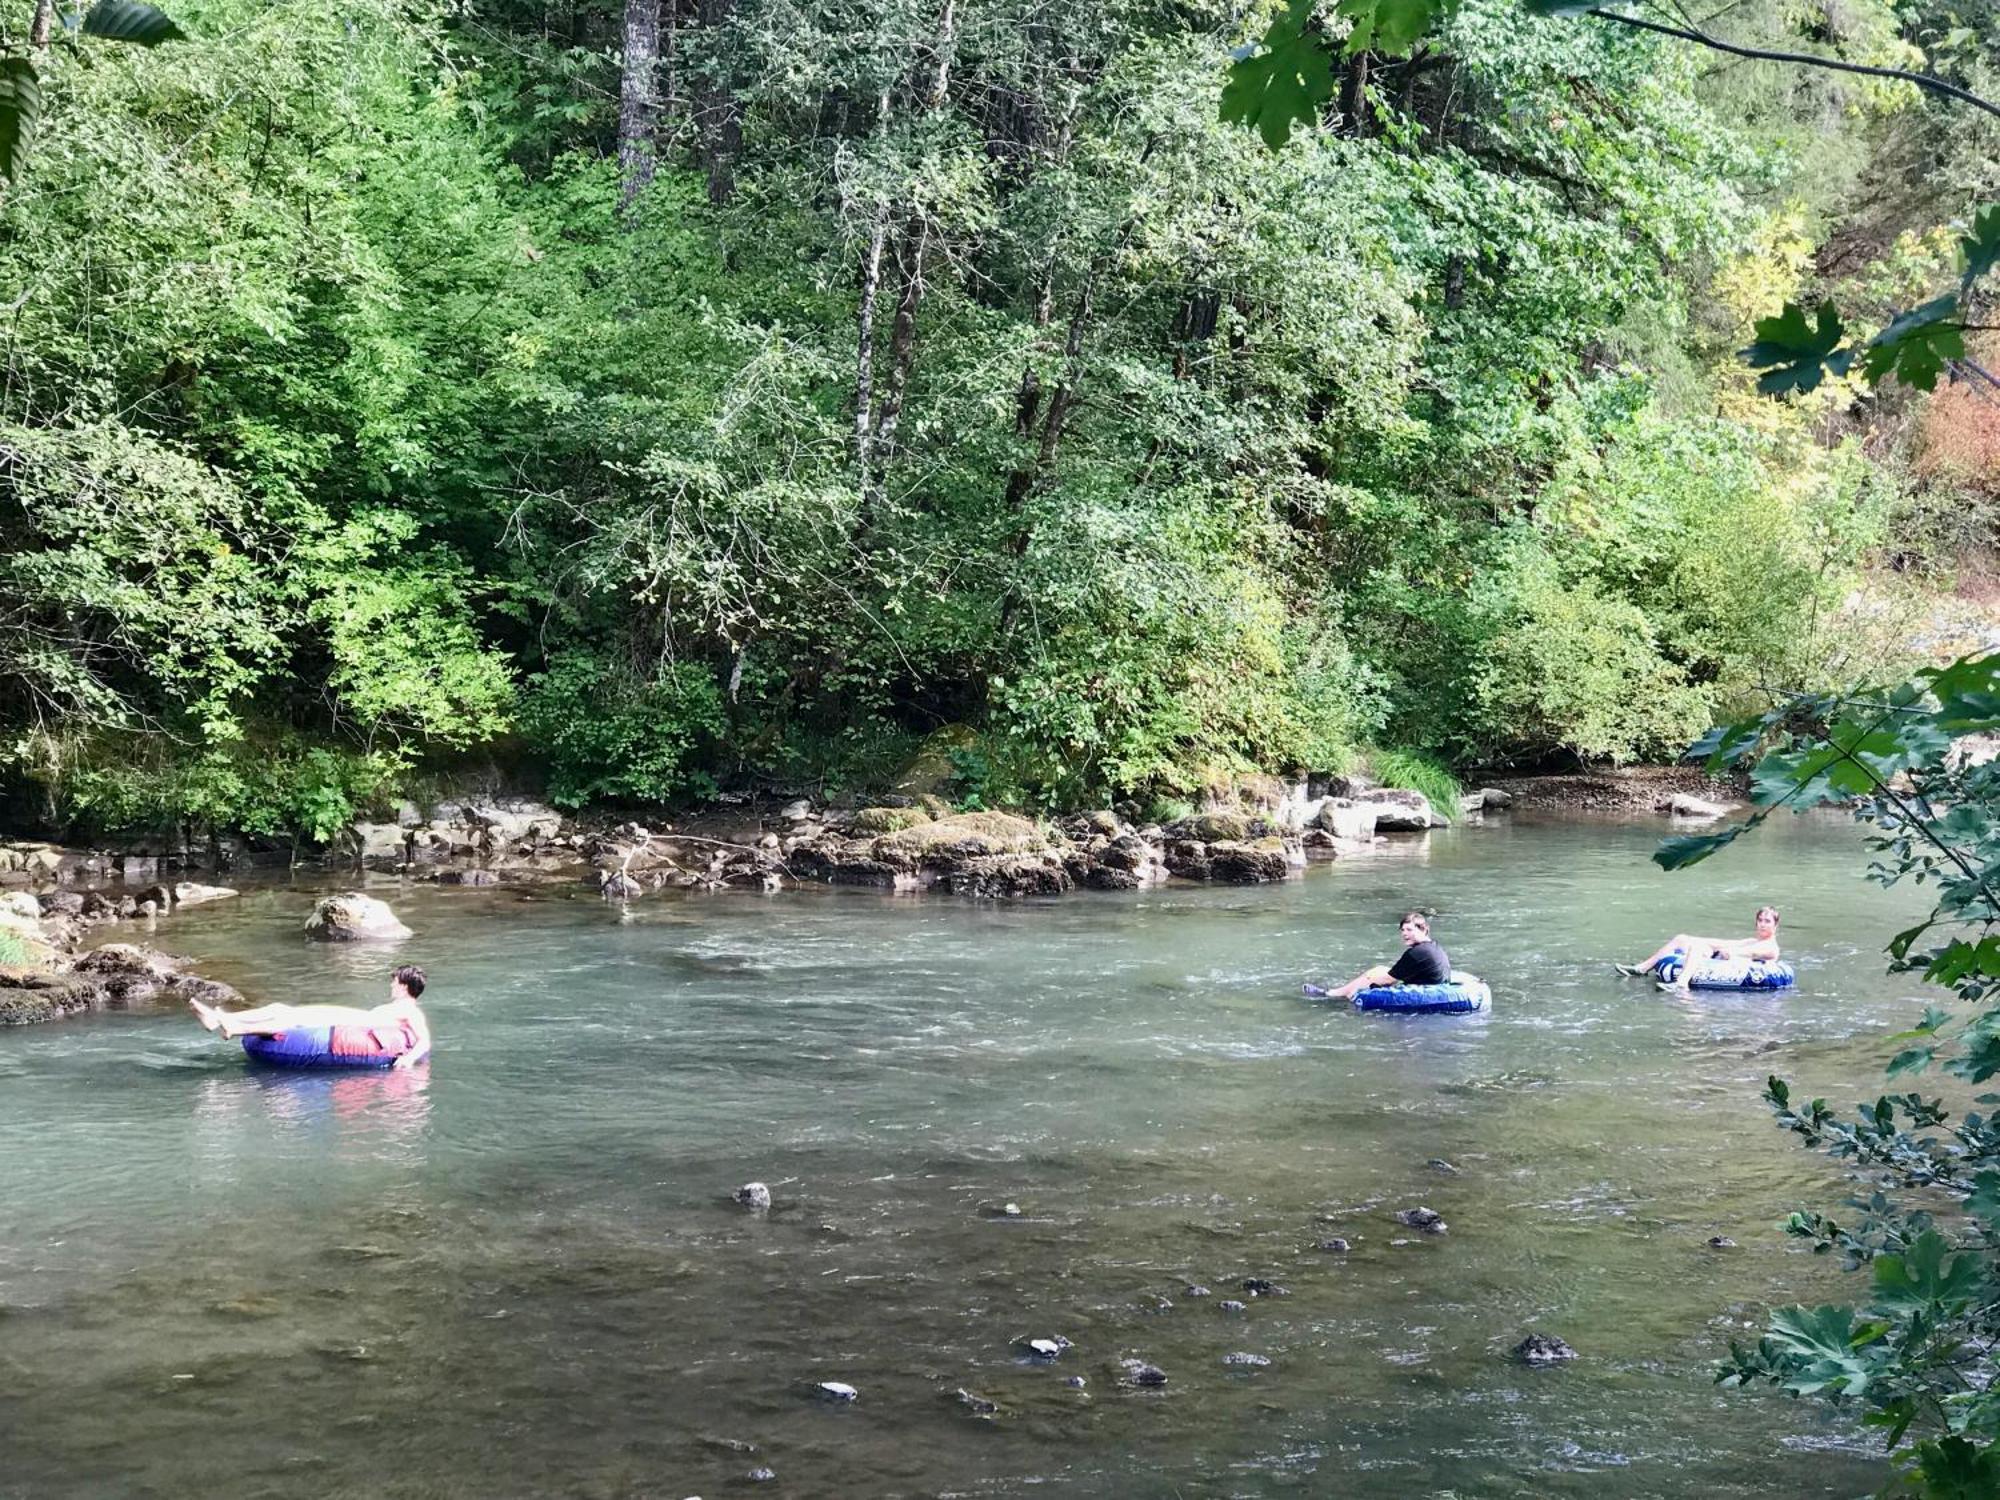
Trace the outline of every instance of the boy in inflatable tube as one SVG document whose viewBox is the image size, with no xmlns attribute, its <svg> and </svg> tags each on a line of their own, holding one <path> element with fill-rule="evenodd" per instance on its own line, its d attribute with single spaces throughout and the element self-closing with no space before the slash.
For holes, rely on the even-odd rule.
<svg viewBox="0 0 2000 1500">
<path fill-rule="evenodd" d="M 204 1028 L 232 1039 L 247 1035 L 278 1036 L 290 1031 L 321 1028 L 330 1031 L 329 1048 L 335 1054 L 394 1056 L 393 1068 L 406 1070 L 427 1059 L 432 1047 L 427 1020 L 417 1002 L 427 985 L 422 969 L 408 964 L 394 971 L 388 1003 L 368 1010 L 336 1005 L 295 1005 L 275 1003 L 246 1011 L 224 1012 L 195 1000 L 189 1001 Z"/>
<path fill-rule="evenodd" d="M 1449 958 L 1442 946 L 1431 939 L 1428 917 L 1420 911 L 1409 911 L 1401 918 L 1399 934 L 1405 950 L 1392 965 L 1378 965 L 1368 969 L 1344 985 L 1327 993 L 1332 998 L 1352 999 L 1359 990 L 1388 984 L 1433 985 L 1449 982 L 1452 971 Z"/>
<path fill-rule="evenodd" d="M 1677 983 L 1660 983 L 1661 989 L 1685 989 L 1687 976 L 1694 962 L 1705 958 L 1750 960 L 1774 962 L 1781 956 L 1777 935 L 1780 919 L 1776 909 L 1767 905 L 1757 909 L 1754 918 L 1754 937 L 1729 940 L 1678 933 L 1640 964 L 1615 964 L 1620 975 L 1627 977 L 1655 974 L 1663 960 L 1678 955 L 1687 959 Z"/>
</svg>

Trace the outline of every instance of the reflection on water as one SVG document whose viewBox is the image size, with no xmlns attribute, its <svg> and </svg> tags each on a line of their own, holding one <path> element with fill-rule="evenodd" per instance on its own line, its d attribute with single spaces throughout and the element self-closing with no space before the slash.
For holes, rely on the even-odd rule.
<svg viewBox="0 0 2000 1500">
<path fill-rule="evenodd" d="M 1868 1440 L 1811 1405 L 1713 1391 L 1705 1362 L 1759 1324 L 1765 1304 L 1838 1294 L 1841 1279 L 1772 1228 L 1794 1202 L 1837 1203 L 1840 1177 L 1771 1128 L 1755 1091 L 1777 1069 L 1836 1096 L 1871 1085 L 1886 1036 L 1921 1003 L 1878 953 L 1907 912 L 1860 882 L 1853 835 L 1839 824 L 1789 824 L 1692 874 L 1666 878 L 1645 864 L 1650 830 L 1521 822 L 1434 836 L 1426 851 L 1335 866 L 1275 890 L 1186 889 L 994 906 L 834 891 L 608 905 L 559 893 L 382 888 L 419 935 L 390 952 L 299 940 L 309 890 L 271 889 L 162 925 L 160 938 L 258 999 L 376 1004 L 393 962 L 423 962 L 438 1050 L 430 1069 L 313 1074 L 260 1069 L 180 1016 L 120 1015 L 0 1035 L 0 1496 L 731 1494 L 760 1466 L 796 1494 L 1703 1496 L 1719 1491 L 1852 1495 L 1880 1477 Z M 1412 903 L 1437 908 L 1440 940 L 1496 991 L 1490 1017 L 1370 1017 L 1300 999 L 1301 978 L 1344 977 L 1393 949 L 1395 915 Z M 1762 899 L 1784 906 L 1797 995 L 1671 999 L 1608 971 L 1675 928 L 1735 930 Z M 1531 1328 L 1564 1335 L 1584 1356 L 1571 1367 L 1531 1373 L 1503 1356 Z M 728 1194 L 751 1178 L 773 1186 L 772 1210 L 748 1214 Z M 1121 1386 L 1123 1357 L 1166 1368 L 1165 1388 Z M 1018 1340 L 1061 1334 L 1074 1344 L 1050 1365 L 1024 1356 Z M 1422 1235 L 1392 1216 L 1420 1204 L 1445 1216 L 1448 1234 Z M 861 1388 L 852 1407 L 809 1399 L 827 1378 Z"/>
</svg>

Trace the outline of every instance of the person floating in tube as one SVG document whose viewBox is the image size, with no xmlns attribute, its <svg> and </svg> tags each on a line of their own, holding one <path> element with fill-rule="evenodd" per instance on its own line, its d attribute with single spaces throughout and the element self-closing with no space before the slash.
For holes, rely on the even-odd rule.
<svg viewBox="0 0 2000 1500">
<path fill-rule="evenodd" d="M 1770 962 L 1780 959 L 1780 949 L 1777 937 L 1780 917 L 1776 909 L 1768 905 L 1759 907 L 1754 916 L 1754 937 L 1739 939 L 1720 939 L 1688 934 L 1676 934 L 1640 964 L 1615 964 L 1618 973 L 1626 977 L 1657 974 L 1663 961 L 1678 956 L 1684 960 L 1676 982 L 1661 981 L 1661 989 L 1684 989 L 1689 968 L 1694 962 L 1705 959 L 1740 959 Z"/>
<path fill-rule="evenodd" d="M 1350 999 L 1360 990 L 1393 983 L 1416 985 L 1444 984 L 1450 980 L 1452 971 L 1449 957 L 1441 945 L 1431 939 L 1428 916 L 1419 911 L 1409 911 L 1401 919 L 1399 933 L 1405 949 L 1393 964 L 1371 967 L 1341 987 L 1327 992 L 1330 997 Z"/>
<path fill-rule="evenodd" d="M 370 1009 L 333 1005 L 296 1005 L 274 1003 L 246 1011 L 225 1012 L 194 999 L 189 1002 L 204 1028 L 232 1039 L 248 1035 L 275 1036 L 298 1030 L 327 1029 L 329 1050 L 334 1054 L 394 1056 L 393 1068 L 407 1069 L 429 1058 L 432 1038 L 425 1015 L 417 1003 L 427 984 L 421 968 L 407 964 L 393 972 L 388 1003 Z"/>
</svg>

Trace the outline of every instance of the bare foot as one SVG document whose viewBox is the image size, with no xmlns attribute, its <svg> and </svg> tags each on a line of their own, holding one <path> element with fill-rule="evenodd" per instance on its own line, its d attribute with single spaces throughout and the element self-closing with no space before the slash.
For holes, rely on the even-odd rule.
<svg viewBox="0 0 2000 1500">
<path fill-rule="evenodd" d="M 203 1027 L 210 1032 L 218 1032 L 222 1023 L 221 1013 L 215 1008 L 192 998 L 188 1002 Z"/>
</svg>

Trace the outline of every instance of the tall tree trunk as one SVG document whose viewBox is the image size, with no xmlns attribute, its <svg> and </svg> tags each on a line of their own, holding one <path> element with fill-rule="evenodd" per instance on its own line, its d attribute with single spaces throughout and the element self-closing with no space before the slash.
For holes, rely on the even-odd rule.
<svg viewBox="0 0 2000 1500">
<path fill-rule="evenodd" d="M 621 185 L 619 205 L 621 213 L 628 211 L 636 198 L 654 177 L 658 106 L 655 82 L 659 55 L 661 0 L 625 0 L 623 16 L 623 65 L 618 132 Z"/>
<path fill-rule="evenodd" d="M 37 49 L 45 49 L 50 45 L 55 0 L 37 0 L 31 23 L 30 44 Z"/>
<path fill-rule="evenodd" d="M 721 31 L 733 17 L 737 0 L 699 0 L 698 19 L 708 35 L 708 70 L 695 92 L 695 112 L 700 131 L 700 154 L 707 173 L 709 201 L 716 204 L 726 203 L 733 193 L 735 160 L 741 149 L 741 109 L 725 69 L 724 51 L 717 43 Z"/>
<path fill-rule="evenodd" d="M 875 204 L 870 231 L 861 262 L 857 318 L 857 339 L 854 414 L 855 455 L 859 479 L 858 497 L 865 508 L 867 502 L 873 431 L 875 319 L 882 263 L 889 223 L 889 205 L 884 201 Z M 890 92 L 885 88 L 879 95 L 875 138 L 878 144 L 886 134 L 890 108 Z"/>
<path fill-rule="evenodd" d="M 915 358 L 917 313 L 926 291 L 925 269 L 931 234 L 929 218 L 919 209 L 912 208 L 906 215 L 894 255 L 901 287 L 889 339 L 887 370 L 872 421 L 873 438 L 868 445 L 871 463 L 863 466 L 861 530 L 865 533 L 872 521 L 884 479 L 883 468 L 891 455 Z M 947 101 L 956 39 L 955 0 L 945 0 L 928 65 L 917 77 L 918 103 L 925 113 L 941 109 Z"/>
</svg>

